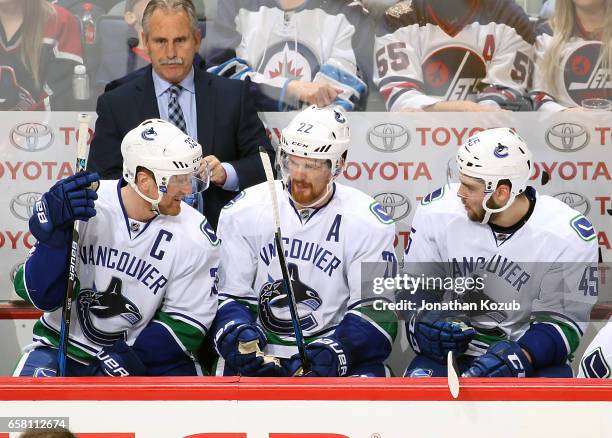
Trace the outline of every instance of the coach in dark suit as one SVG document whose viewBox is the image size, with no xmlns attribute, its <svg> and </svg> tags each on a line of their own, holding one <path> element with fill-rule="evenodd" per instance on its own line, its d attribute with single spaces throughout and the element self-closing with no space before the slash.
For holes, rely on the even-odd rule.
<svg viewBox="0 0 612 438">
<path fill-rule="evenodd" d="M 143 39 L 152 64 L 138 75 L 98 97 L 96 129 L 89 156 L 88 169 L 99 172 L 103 178 L 119 178 L 122 172 L 121 141 L 126 133 L 148 118 L 161 118 L 172 122 L 201 144 L 204 157 L 211 172 L 211 185 L 204 195 L 203 212 L 215 229 L 221 208 L 241 190 L 263 181 L 265 176 L 258 152 L 258 145 L 264 146 L 273 159 L 274 152 L 250 97 L 248 83 L 222 78 L 193 67 L 193 60 L 200 44 L 200 37 L 195 9 L 191 0 L 152 0 L 146 7 L 143 17 Z"/>
</svg>

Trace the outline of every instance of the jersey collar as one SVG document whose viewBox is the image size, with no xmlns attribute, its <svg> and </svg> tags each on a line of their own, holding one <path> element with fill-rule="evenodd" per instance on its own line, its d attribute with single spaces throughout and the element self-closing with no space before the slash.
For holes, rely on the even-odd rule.
<svg viewBox="0 0 612 438">
<path fill-rule="evenodd" d="M 331 195 L 327 201 L 321 206 L 316 208 L 309 208 L 310 214 L 306 215 L 301 214 L 299 210 L 295 206 L 293 200 L 288 195 L 289 202 L 301 223 L 304 224 L 308 223 L 313 216 L 328 205 L 334 197 L 336 189 L 335 181 L 332 187 L 332 191 Z M 290 193 L 290 183 L 289 181 L 287 189 Z"/>
<path fill-rule="evenodd" d="M 529 202 L 529 208 L 525 215 L 514 225 L 508 227 L 504 227 L 490 223 L 488 224 L 493 234 L 495 240 L 498 247 L 507 241 L 526 223 L 533 213 L 536 203 L 536 192 L 534 188 L 529 185 L 524 192 Z"/>
<path fill-rule="evenodd" d="M 157 216 L 154 217 L 144 222 L 138 221 L 134 222 L 128 217 L 123 201 L 121 194 L 121 188 L 128 184 L 123 178 L 119 178 L 117 185 L 117 195 L 119 203 L 124 220 L 124 224 L 126 228 L 128 235 L 131 240 L 135 239 L 144 233 L 144 232 L 149 226 L 152 222 Z M 132 223 L 138 224 L 137 227 L 132 225 Z"/>
</svg>

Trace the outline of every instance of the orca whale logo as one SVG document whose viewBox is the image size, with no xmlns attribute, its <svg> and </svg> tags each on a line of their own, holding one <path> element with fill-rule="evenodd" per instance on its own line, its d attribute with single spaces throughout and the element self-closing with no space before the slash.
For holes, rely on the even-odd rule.
<svg viewBox="0 0 612 438">
<path fill-rule="evenodd" d="M 141 132 L 141 136 L 144 140 L 149 141 L 153 141 L 158 134 L 157 133 L 153 127 L 150 127 Z"/>
<path fill-rule="evenodd" d="M 275 280 L 269 277 L 269 281 L 265 283 L 260 292 L 259 299 L 259 318 L 264 328 L 278 334 L 287 335 L 293 335 L 293 325 L 291 319 L 279 318 L 273 310 L 288 309 L 289 303 L 283 280 Z M 296 305 L 303 308 L 305 306 L 314 311 L 321 307 L 322 301 L 318 293 L 309 286 L 300 280 L 298 266 L 290 262 L 287 266 L 295 297 Z M 299 318 L 299 323 L 303 330 L 310 330 L 316 327 L 318 323 L 312 313 L 304 314 L 298 310 Z"/>
<path fill-rule="evenodd" d="M 119 316 L 124 319 L 132 326 L 139 322 L 142 318 L 141 313 L 136 305 L 124 296 L 122 294 L 122 284 L 121 279 L 113 276 L 108 287 L 105 291 L 99 292 L 94 284 L 92 289 L 82 289 L 77 300 L 77 311 L 80 323 L 84 334 L 90 341 L 102 346 L 111 346 L 119 339 L 126 339 L 126 330 L 112 332 L 108 332 L 96 327 L 92 319 L 92 315 L 101 319 L 107 319 Z"/>
</svg>

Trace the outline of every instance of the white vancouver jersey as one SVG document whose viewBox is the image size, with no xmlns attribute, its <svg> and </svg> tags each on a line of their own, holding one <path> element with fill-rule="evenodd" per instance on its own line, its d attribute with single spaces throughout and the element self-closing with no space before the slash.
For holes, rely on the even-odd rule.
<svg viewBox="0 0 612 438">
<path fill-rule="evenodd" d="M 374 47 L 374 82 L 385 100 L 388 111 L 394 111 L 404 108 L 420 108 L 440 101 L 457 100 L 470 100 L 488 104 L 514 100 L 525 92 L 533 48 L 533 35 L 528 18 L 514 0 L 472 0 L 472 6 L 463 17 L 457 17 L 453 22 L 445 22 L 425 0 L 402 1 L 388 9 L 376 35 Z"/>
<path fill-rule="evenodd" d="M 204 334 L 209 328 L 217 310 L 217 298 L 213 292 L 214 279 L 218 265 L 218 240 L 202 214 L 184 203 L 178 216 L 159 216 L 144 224 L 127 218 L 120 196 L 119 181 L 100 181 L 95 217 L 82 224 L 79 245 L 78 279 L 80 286 L 77 297 L 73 300 L 69 353 L 72 358 L 84 360 L 122 337 L 130 346 L 141 332 L 154 318 L 166 326 L 181 346 L 186 350 L 182 337 L 187 331 L 196 329 Z M 62 308 L 44 313 L 34 331 L 34 339 L 45 345 L 55 345 L 50 337 L 59 332 Z"/>
<path fill-rule="evenodd" d="M 598 256 L 596 234 L 588 219 L 556 198 L 536 195 L 532 188 L 528 188 L 529 193 L 537 196 L 534 209 L 527 221 L 511 234 L 497 234 L 489 225 L 469 220 L 465 209 L 457 194 L 458 184 L 451 184 L 426 196 L 417 210 L 413 221 L 409 245 L 405 255 L 405 268 L 409 273 L 463 279 L 471 277 L 481 279 L 471 289 L 460 293 L 445 288 L 445 300 L 469 304 L 468 315 L 477 333 L 466 354 L 480 355 L 493 341 L 506 338 L 512 340 L 519 339 L 535 319 L 560 326 L 569 354 L 575 350 L 586 326 L 591 308 L 597 296 L 596 269 Z M 417 262 L 435 262 L 414 265 Z"/>
<path fill-rule="evenodd" d="M 587 378 L 612 378 L 612 319 L 597 334 L 590 344 L 586 349 L 581 361 L 578 373 L 578 377 Z"/>
<path fill-rule="evenodd" d="M 602 60 L 600 52 L 602 47 L 602 42 L 585 38 L 581 32 L 577 32 L 562 49 L 560 59 L 555 61 L 559 68 L 556 76 L 554 86 L 548 83 L 543 75 L 543 62 L 545 53 L 550 47 L 553 37 L 553 33 L 548 23 L 538 28 L 538 35 L 536 39 L 535 60 L 535 65 L 533 81 L 533 91 L 536 110 L 551 111 L 560 111 L 568 107 L 580 107 L 583 99 L 592 98 L 601 98 L 612 99 L 612 75 L 610 71 L 602 67 Z"/>
<path fill-rule="evenodd" d="M 375 200 L 356 189 L 336 183 L 332 198 L 324 207 L 310 211 L 310 216 L 302 222 L 281 183 L 277 180 L 276 187 L 279 204 L 284 251 L 294 290 L 301 326 L 306 339 L 332 335 L 334 330 L 348 311 L 366 319 L 362 313 L 350 310 L 371 301 L 371 285 L 367 295 L 362 289 L 362 262 L 382 262 L 393 253 L 394 225 Z M 257 311 L 257 322 L 265 329 L 268 339 L 266 353 L 281 357 L 288 357 L 297 352 L 295 345 L 287 298 L 280 289 L 282 276 L 276 250 L 270 195 L 267 183 L 262 183 L 244 191 L 221 211 L 217 236 L 222 240 L 218 290 L 221 300 L 234 299 L 248 305 L 253 312 Z"/>
</svg>

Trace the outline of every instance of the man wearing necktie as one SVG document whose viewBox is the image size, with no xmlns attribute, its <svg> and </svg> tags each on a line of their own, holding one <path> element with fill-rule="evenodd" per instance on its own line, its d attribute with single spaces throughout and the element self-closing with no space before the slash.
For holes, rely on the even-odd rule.
<svg viewBox="0 0 612 438">
<path fill-rule="evenodd" d="M 151 0 L 144 11 L 142 40 L 152 63 L 141 74 L 98 97 L 96 127 L 89 158 L 88 170 L 96 171 L 104 178 L 118 178 L 123 170 L 119 144 L 126 133 L 145 119 L 160 118 L 169 121 L 199 142 L 203 150 L 204 159 L 211 172 L 211 186 L 205 193 L 205 202 L 197 205 L 215 228 L 221 208 L 241 190 L 265 180 L 263 169 L 259 161 L 258 146 L 264 146 L 273 159 L 274 152 L 249 95 L 249 84 L 218 77 L 193 66 L 193 59 L 200 45 L 200 34 L 194 6 L 191 0 Z"/>
</svg>

